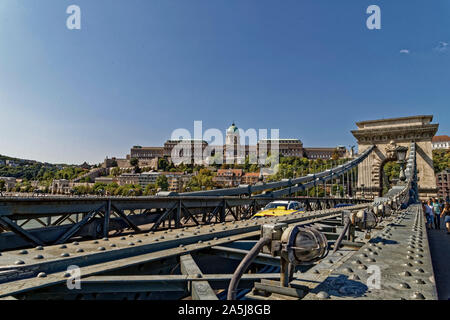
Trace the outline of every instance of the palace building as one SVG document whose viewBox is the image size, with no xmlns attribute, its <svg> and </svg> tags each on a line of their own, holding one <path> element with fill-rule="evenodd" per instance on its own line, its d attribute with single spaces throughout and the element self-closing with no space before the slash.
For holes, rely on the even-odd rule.
<svg viewBox="0 0 450 320">
<path fill-rule="evenodd" d="M 170 161 L 177 163 L 176 159 L 172 159 L 175 153 L 179 161 L 182 160 L 189 163 L 210 163 L 211 157 L 218 158 L 220 154 L 216 154 L 215 150 L 222 150 L 221 155 L 220 163 L 231 164 L 243 164 L 246 157 L 254 155 L 259 157 L 261 152 L 266 155 L 271 152 L 272 147 L 275 148 L 278 144 L 278 155 L 285 157 L 305 157 L 311 159 L 329 159 L 336 153 L 341 157 L 347 156 L 347 151 L 345 147 L 319 148 L 305 148 L 301 140 L 297 139 L 262 139 L 258 141 L 256 145 L 249 145 L 241 143 L 240 129 L 233 123 L 226 131 L 225 144 L 221 146 L 208 145 L 207 141 L 194 139 L 184 140 L 167 140 L 162 147 L 151 147 L 133 146 L 127 159 L 136 158 L 141 161 L 162 158 L 166 158 Z M 205 155 L 210 154 L 205 159 Z"/>
</svg>

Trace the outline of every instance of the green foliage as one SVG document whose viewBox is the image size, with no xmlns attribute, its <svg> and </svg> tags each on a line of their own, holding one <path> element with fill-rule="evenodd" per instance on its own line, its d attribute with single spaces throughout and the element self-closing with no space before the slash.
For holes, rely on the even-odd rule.
<svg viewBox="0 0 450 320">
<path fill-rule="evenodd" d="M 169 186 L 168 180 L 166 176 L 164 175 L 159 175 L 156 180 L 156 187 L 161 189 L 163 191 L 167 191 Z"/>
<path fill-rule="evenodd" d="M 159 158 L 158 161 L 158 169 L 162 170 L 163 171 L 169 170 L 168 169 L 169 165 L 169 161 L 168 163 L 167 159 L 163 158 Z"/>
<path fill-rule="evenodd" d="M 83 195 L 92 194 L 93 192 L 91 187 L 83 185 L 79 186 L 75 186 L 73 189 L 74 194 L 77 195 Z"/>
<path fill-rule="evenodd" d="M 87 176 L 82 178 L 81 178 L 79 182 L 84 183 L 91 183 L 93 182 L 91 177 Z"/>
<path fill-rule="evenodd" d="M 191 178 L 186 187 L 189 188 L 189 191 L 199 191 L 203 189 L 203 188 L 206 190 L 210 190 L 214 188 L 214 181 L 213 183 L 214 174 L 213 172 L 207 169 L 200 169 L 199 173 Z"/>
<path fill-rule="evenodd" d="M 128 196 L 139 196 L 143 194 L 142 189 L 140 185 L 125 185 L 123 186 L 119 186 L 115 191 L 115 195 Z"/>
<path fill-rule="evenodd" d="M 315 159 L 316 160 L 303 158 L 293 157 L 280 157 L 280 162 L 277 168 L 278 170 L 276 174 L 269 177 L 268 181 L 275 181 L 303 176 L 313 173 L 317 173 L 331 168 L 341 164 L 349 160 L 342 159 L 335 161 L 331 160 Z"/>
<path fill-rule="evenodd" d="M 389 183 L 391 184 L 394 179 L 398 179 L 399 178 L 400 170 L 400 166 L 397 162 L 393 161 L 390 161 L 385 164 L 383 169 L 384 171 L 384 173 L 388 179 Z"/>
<path fill-rule="evenodd" d="M 157 189 L 156 184 L 148 184 L 143 192 L 143 195 L 149 196 L 150 195 L 155 195 L 157 191 Z"/>
<path fill-rule="evenodd" d="M 102 195 L 106 193 L 106 190 L 107 184 L 103 183 L 95 183 L 92 189 L 92 192 L 93 194 Z"/>
<path fill-rule="evenodd" d="M 121 172 L 120 168 L 116 167 L 115 166 L 112 170 L 111 168 L 111 175 L 115 177 L 119 176 L 121 173 Z"/>
<path fill-rule="evenodd" d="M 139 162 L 140 161 L 136 158 L 131 158 L 130 161 L 130 165 L 133 166 L 138 166 Z"/>
<path fill-rule="evenodd" d="M 9 177 L 14 177 L 14 178 L 27 180 L 50 181 L 54 179 L 65 179 L 70 180 L 79 177 L 89 171 L 73 165 L 58 165 L 38 162 L 36 161 L 13 158 L 0 155 L 0 160 L 11 160 L 18 166 L 0 165 L 0 176 Z"/>
<path fill-rule="evenodd" d="M 433 150 L 433 161 L 434 169 L 435 173 L 438 173 L 448 168 L 450 168 L 450 150 L 440 149 L 437 149 Z"/>
</svg>

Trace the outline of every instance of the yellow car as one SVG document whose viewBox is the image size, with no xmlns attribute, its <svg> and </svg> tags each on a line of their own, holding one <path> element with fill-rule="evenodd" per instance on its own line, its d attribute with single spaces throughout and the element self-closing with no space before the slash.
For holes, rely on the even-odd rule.
<svg viewBox="0 0 450 320">
<path fill-rule="evenodd" d="M 304 207 L 299 202 L 295 201 L 275 201 L 268 204 L 260 211 L 255 214 L 252 218 L 253 219 L 264 217 L 282 216 L 292 214 L 304 213 L 305 211 Z"/>
</svg>

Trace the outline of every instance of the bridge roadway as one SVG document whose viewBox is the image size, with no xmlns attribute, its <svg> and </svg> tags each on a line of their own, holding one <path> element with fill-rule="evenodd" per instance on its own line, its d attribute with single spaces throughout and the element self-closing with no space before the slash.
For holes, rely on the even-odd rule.
<svg viewBox="0 0 450 320">
<path fill-rule="evenodd" d="M 434 300 L 438 298 L 436 288 L 435 279 L 427 236 L 422 211 L 420 205 L 413 205 L 402 211 L 383 230 L 379 230 L 368 243 L 361 247 L 357 254 L 349 255 L 345 262 L 333 269 L 326 278 L 304 298 L 308 300 L 317 299 L 325 295 L 329 299 L 337 300 L 353 298 L 364 300 Z M 368 284 L 376 284 L 369 279 L 373 274 L 372 267 L 380 268 L 380 288 L 369 288 Z M 318 265 L 326 264 L 326 260 Z"/>
<path fill-rule="evenodd" d="M 428 231 L 428 236 L 431 255 L 433 264 L 433 268 L 436 276 L 436 282 L 438 294 L 440 300 L 450 300 L 450 235 L 446 233 L 445 227 L 442 222 L 440 230 L 433 229 Z"/>
</svg>

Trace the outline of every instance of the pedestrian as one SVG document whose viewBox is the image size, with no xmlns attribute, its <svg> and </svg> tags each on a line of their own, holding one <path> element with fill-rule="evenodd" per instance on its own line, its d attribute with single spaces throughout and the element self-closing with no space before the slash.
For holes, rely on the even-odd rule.
<svg viewBox="0 0 450 320">
<path fill-rule="evenodd" d="M 431 200 L 428 200 L 428 202 L 423 204 L 423 210 L 425 214 L 426 218 L 426 223 L 427 227 L 429 230 L 432 229 L 433 217 L 433 209 L 431 204 Z"/>
<path fill-rule="evenodd" d="M 450 203 L 448 202 L 446 202 L 446 203 L 443 210 L 441 214 L 441 217 L 444 218 L 444 222 L 447 230 L 447 234 L 450 234 Z"/>
<path fill-rule="evenodd" d="M 440 228 L 440 220 L 441 208 L 440 204 L 436 198 L 434 198 L 433 201 L 432 205 L 434 210 L 434 223 L 435 229 L 439 230 Z"/>
</svg>

